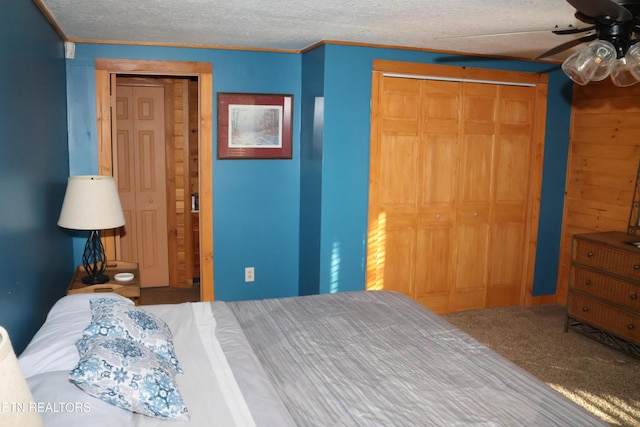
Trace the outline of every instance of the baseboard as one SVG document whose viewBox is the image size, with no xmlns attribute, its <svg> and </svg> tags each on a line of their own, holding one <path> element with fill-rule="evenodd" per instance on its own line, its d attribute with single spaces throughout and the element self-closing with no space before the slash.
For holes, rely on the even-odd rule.
<svg viewBox="0 0 640 427">
<path fill-rule="evenodd" d="M 527 295 L 525 298 L 525 306 L 532 306 L 550 304 L 559 304 L 557 295 L 553 294 L 551 295 L 535 296 Z"/>
</svg>

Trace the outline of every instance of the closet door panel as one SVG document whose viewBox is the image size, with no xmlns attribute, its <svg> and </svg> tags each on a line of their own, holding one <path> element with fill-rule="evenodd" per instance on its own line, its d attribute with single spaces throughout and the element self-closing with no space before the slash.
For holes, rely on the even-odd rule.
<svg viewBox="0 0 640 427">
<path fill-rule="evenodd" d="M 445 313 L 450 311 L 450 290 L 453 277 L 452 258 L 454 251 L 454 231 L 452 222 L 446 220 L 445 225 L 439 224 L 433 226 L 425 225 L 420 227 L 417 237 L 417 246 L 414 282 L 415 286 L 414 298 L 422 304 L 437 313 Z"/>
<path fill-rule="evenodd" d="M 520 291 L 524 286 L 525 266 L 526 260 L 525 235 L 527 224 L 529 185 L 531 178 L 530 163 L 532 147 L 532 140 L 535 97 L 535 89 L 531 87 L 506 87 L 500 87 L 500 100 L 497 115 L 498 123 L 494 156 L 494 188 L 492 226 L 490 239 L 487 294 L 487 306 L 491 307 L 518 304 L 520 297 Z"/>
<path fill-rule="evenodd" d="M 379 179 L 380 185 L 379 200 L 380 206 L 385 209 L 400 210 L 411 213 L 415 212 L 417 200 L 418 175 L 417 171 L 418 137 L 411 135 L 390 135 L 384 134 L 381 149 L 381 156 L 379 164 Z"/>
<path fill-rule="evenodd" d="M 414 264 L 416 257 L 416 249 L 415 247 L 416 235 L 414 227 L 410 225 L 406 227 L 387 225 L 384 235 L 382 258 L 384 265 L 381 278 L 384 284 L 384 290 L 394 291 L 399 292 L 413 298 L 413 288 Z"/>
<path fill-rule="evenodd" d="M 455 270 L 452 266 L 455 243 L 456 198 L 460 117 L 460 104 L 462 85 L 457 82 L 423 81 L 421 85 L 420 162 L 420 178 L 418 215 L 417 253 L 414 282 L 415 286 L 414 299 L 436 312 L 441 313 L 450 312 L 451 291 Z"/>
<path fill-rule="evenodd" d="M 413 297 L 413 285 L 416 239 L 416 230 L 419 178 L 419 154 L 420 150 L 419 131 L 419 81 L 395 78 L 386 78 L 382 81 L 380 106 L 381 114 L 377 130 L 379 137 L 376 145 L 372 147 L 372 159 L 370 173 L 371 190 L 370 195 L 369 227 L 367 247 L 367 289 L 381 289 L 397 291 Z"/>
<path fill-rule="evenodd" d="M 419 182 L 420 206 L 421 211 L 439 205 L 451 209 L 455 201 L 456 178 L 457 172 L 457 135 L 429 133 L 422 138 L 419 164 L 421 168 L 421 178 Z"/>
<path fill-rule="evenodd" d="M 453 266 L 456 270 L 452 303 L 453 311 L 457 311 L 481 308 L 485 307 L 485 301 L 487 274 L 486 268 L 487 264 L 487 245 L 489 233 L 489 228 L 487 224 L 478 225 L 459 225 L 456 229 L 456 246 Z"/>
<path fill-rule="evenodd" d="M 488 252 L 488 276 L 486 307 L 494 307 L 518 304 L 524 259 L 523 252 L 524 230 L 521 222 L 514 222 L 509 224 L 494 226 L 491 232 L 490 246 Z"/>
</svg>

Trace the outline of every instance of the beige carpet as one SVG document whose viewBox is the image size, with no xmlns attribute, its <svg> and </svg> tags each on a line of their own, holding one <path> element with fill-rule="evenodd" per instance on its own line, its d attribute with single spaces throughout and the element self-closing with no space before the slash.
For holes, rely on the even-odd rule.
<svg viewBox="0 0 640 427">
<path fill-rule="evenodd" d="M 523 368 L 613 426 L 640 426 L 640 361 L 575 332 L 564 333 L 564 323 L 565 307 L 558 305 L 544 305 L 526 308 L 515 306 L 462 312 L 443 315 L 447 320 Z"/>
</svg>

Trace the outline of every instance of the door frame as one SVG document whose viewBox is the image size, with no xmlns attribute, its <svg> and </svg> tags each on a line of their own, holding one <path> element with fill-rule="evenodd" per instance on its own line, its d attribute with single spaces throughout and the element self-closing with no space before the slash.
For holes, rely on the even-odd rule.
<svg viewBox="0 0 640 427">
<path fill-rule="evenodd" d="M 527 228 L 525 236 L 525 264 L 519 299 L 521 305 L 528 306 L 547 302 L 543 297 L 534 297 L 532 293 L 534 277 L 540 210 L 546 120 L 548 84 L 548 75 L 543 73 L 525 72 L 476 68 L 457 66 L 403 62 L 387 60 L 374 60 L 372 70 L 373 75 L 372 84 L 371 142 L 377 141 L 380 136 L 380 123 L 378 111 L 378 95 L 382 77 L 386 74 L 398 77 L 421 78 L 426 76 L 442 80 L 460 81 L 465 80 L 482 81 L 506 84 L 523 84 L 536 86 L 536 100 L 531 158 L 531 167 L 528 200 Z M 371 283 L 375 283 L 374 275 L 375 263 L 370 254 L 375 248 L 368 246 L 374 243 L 367 243 L 366 286 L 368 290 Z M 368 206 L 368 234 L 375 220 L 371 215 L 371 210 Z M 374 178 L 370 170 L 369 185 L 371 192 L 371 183 Z"/>
<path fill-rule="evenodd" d="M 146 60 L 104 59 L 98 58 L 95 62 L 96 94 L 98 159 L 99 174 L 113 176 L 112 135 L 116 124 L 112 117 L 112 102 L 111 89 L 117 75 L 196 77 L 198 81 L 199 119 L 199 145 L 198 150 L 199 178 L 200 256 L 200 301 L 214 301 L 213 260 L 213 201 L 212 197 L 213 177 L 213 147 L 212 124 L 213 111 L 212 64 L 203 62 L 162 61 Z M 117 241 L 114 233 L 106 233 L 105 246 L 108 258 L 117 259 Z"/>
</svg>

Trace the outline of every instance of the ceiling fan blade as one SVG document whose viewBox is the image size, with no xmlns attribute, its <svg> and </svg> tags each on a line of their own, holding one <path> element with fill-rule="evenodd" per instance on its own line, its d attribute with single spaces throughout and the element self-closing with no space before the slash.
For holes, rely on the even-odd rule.
<svg viewBox="0 0 640 427">
<path fill-rule="evenodd" d="M 595 30 L 596 26 L 594 25 L 592 26 L 581 28 L 576 28 L 560 30 L 555 30 L 551 32 L 558 35 L 562 35 L 575 34 L 590 31 Z"/>
<path fill-rule="evenodd" d="M 588 35 L 583 37 L 571 40 L 555 47 L 539 55 L 535 59 L 541 59 L 546 57 L 551 56 L 573 47 L 585 42 L 594 41 L 597 37 L 596 33 L 591 35 Z"/>
<path fill-rule="evenodd" d="M 619 22 L 625 22 L 633 19 L 633 15 L 623 6 L 611 0 L 567 0 L 577 11 L 589 17 L 609 16 Z"/>
<path fill-rule="evenodd" d="M 570 31 L 576 29 L 571 26 L 559 30 L 557 26 L 553 28 L 539 29 L 525 29 L 518 31 L 497 32 L 493 33 L 482 33 L 448 36 L 436 37 L 435 40 L 467 38 L 497 37 L 514 35 L 518 35 L 538 33 L 546 33 L 550 31 L 555 33 L 557 31 Z M 572 34 L 571 32 L 566 34 Z"/>
<path fill-rule="evenodd" d="M 586 15 L 578 11 L 575 12 L 575 17 L 579 20 L 585 23 L 595 25 L 596 23 L 596 19 L 592 17 Z"/>
</svg>

